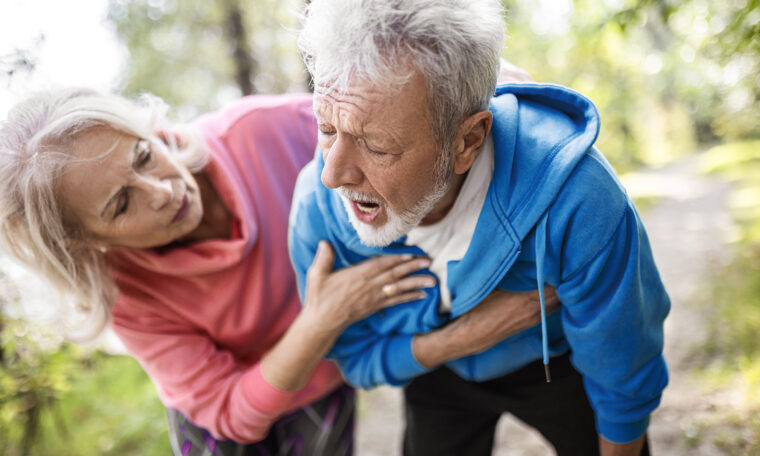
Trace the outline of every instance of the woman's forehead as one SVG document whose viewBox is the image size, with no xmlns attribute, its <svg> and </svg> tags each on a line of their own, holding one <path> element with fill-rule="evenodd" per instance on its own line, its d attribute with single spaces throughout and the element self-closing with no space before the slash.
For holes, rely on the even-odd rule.
<svg viewBox="0 0 760 456">
<path fill-rule="evenodd" d="M 100 128 L 81 133 L 75 140 L 72 153 L 76 158 L 63 167 L 58 189 L 64 202 L 71 207 L 97 205 L 108 200 L 112 193 L 123 184 L 131 168 L 131 157 L 138 138 L 108 128 Z"/>
<path fill-rule="evenodd" d="M 123 132 L 107 127 L 94 127 L 80 133 L 75 137 L 73 144 L 73 153 L 77 159 L 83 160 L 94 159 L 97 161 L 110 155 L 114 152 L 121 151 L 123 152 L 135 143 L 138 138 Z"/>
</svg>

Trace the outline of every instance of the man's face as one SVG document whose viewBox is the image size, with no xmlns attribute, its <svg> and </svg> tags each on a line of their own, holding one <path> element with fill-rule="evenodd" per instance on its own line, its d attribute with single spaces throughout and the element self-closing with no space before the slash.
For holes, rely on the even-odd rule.
<svg viewBox="0 0 760 456">
<path fill-rule="evenodd" d="M 392 90 L 384 90 L 364 81 L 355 81 L 346 93 L 329 93 L 318 86 L 315 91 L 314 108 L 319 124 L 319 145 L 323 153 L 325 164 L 322 174 L 322 182 L 329 188 L 338 189 L 352 224 L 363 242 L 370 245 L 384 246 L 399 238 L 426 218 L 451 188 L 451 167 L 448 153 L 442 155 L 434 138 L 428 117 L 426 84 L 422 76 L 417 72 L 402 87 Z"/>
</svg>

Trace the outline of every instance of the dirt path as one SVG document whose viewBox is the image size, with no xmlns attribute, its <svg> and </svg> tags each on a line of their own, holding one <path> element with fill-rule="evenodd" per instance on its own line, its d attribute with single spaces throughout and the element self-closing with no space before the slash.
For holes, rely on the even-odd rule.
<svg viewBox="0 0 760 456">
<path fill-rule="evenodd" d="M 653 416 L 650 428 L 651 443 L 655 453 L 662 455 L 713 455 L 722 453 L 706 439 L 700 440 L 697 435 L 708 417 L 727 412 L 741 399 L 725 393 L 709 392 L 702 389 L 690 372 L 694 365 L 694 351 L 704 339 L 707 314 L 691 302 L 703 282 L 710 278 L 712 268 L 728 260 L 723 245 L 734 230 L 726 205 L 729 184 L 715 178 L 701 176 L 698 172 L 698 158 L 693 157 L 666 168 L 632 175 L 624 182 L 632 195 L 657 197 L 657 203 L 643 214 L 660 272 L 672 299 L 672 311 L 666 322 L 666 354 L 672 378 L 660 406 Z M 401 433 L 403 426 L 402 399 L 399 390 L 385 387 L 360 393 L 357 456 L 384 456 L 400 454 Z M 539 434 L 506 415 L 499 423 L 494 454 L 498 456 L 534 456 L 553 454 Z"/>
</svg>

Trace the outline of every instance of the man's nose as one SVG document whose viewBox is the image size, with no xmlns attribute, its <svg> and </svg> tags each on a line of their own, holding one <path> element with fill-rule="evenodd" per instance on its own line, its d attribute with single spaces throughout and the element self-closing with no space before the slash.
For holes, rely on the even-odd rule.
<svg viewBox="0 0 760 456">
<path fill-rule="evenodd" d="M 321 177 L 323 183 L 326 187 L 334 189 L 342 186 L 359 184 L 362 180 L 362 173 L 356 162 L 358 151 L 352 141 L 339 137 L 333 143 L 329 150 L 323 151 L 323 155 L 325 162 Z"/>
<path fill-rule="evenodd" d="M 172 201 L 174 197 L 174 193 L 171 181 L 168 179 L 164 179 L 153 177 L 144 177 L 140 179 L 140 187 L 148 194 L 150 207 L 153 210 L 159 210 Z"/>
</svg>

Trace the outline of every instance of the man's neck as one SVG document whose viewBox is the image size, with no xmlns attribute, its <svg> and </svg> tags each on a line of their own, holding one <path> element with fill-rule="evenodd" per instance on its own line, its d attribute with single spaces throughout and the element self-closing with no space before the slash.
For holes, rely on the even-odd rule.
<svg viewBox="0 0 760 456">
<path fill-rule="evenodd" d="M 451 184 L 449 189 L 446 193 L 425 218 L 420 222 L 420 226 L 432 225 L 442 220 L 448 213 L 454 205 L 457 198 L 466 179 L 468 173 L 462 174 L 453 174 Z"/>
</svg>

